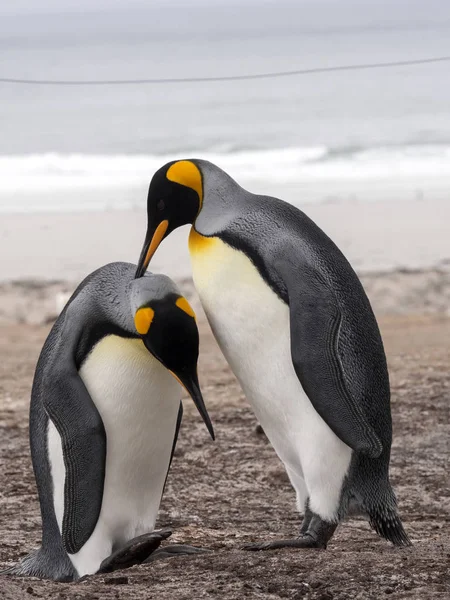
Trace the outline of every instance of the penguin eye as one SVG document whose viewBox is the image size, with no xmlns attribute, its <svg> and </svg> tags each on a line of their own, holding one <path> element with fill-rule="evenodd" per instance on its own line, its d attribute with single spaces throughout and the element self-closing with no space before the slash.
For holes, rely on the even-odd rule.
<svg viewBox="0 0 450 600">
<path fill-rule="evenodd" d="M 165 201 L 163 199 L 159 199 L 157 203 L 157 208 L 159 211 L 163 211 L 165 208 Z"/>
</svg>

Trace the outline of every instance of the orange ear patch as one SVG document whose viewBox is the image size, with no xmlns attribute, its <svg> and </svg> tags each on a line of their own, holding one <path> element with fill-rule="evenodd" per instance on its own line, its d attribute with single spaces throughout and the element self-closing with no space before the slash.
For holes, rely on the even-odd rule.
<svg viewBox="0 0 450 600">
<path fill-rule="evenodd" d="M 194 163 L 186 160 L 178 161 L 171 165 L 167 171 L 166 176 L 168 180 L 178 183 L 196 191 L 199 197 L 201 207 L 203 196 L 202 176 L 200 171 Z"/>
<path fill-rule="evenodd" d="M 135 315 L 134 320 L 136 329 L 139 334 L 143 335 L 147 334 L 149 330 L 154 317 L 154 310 L 148 307 L 146 307 L 138 310 Z"/>
<path fill-rule="evenodd" d="M 195 319 L 196 317 L 195 313 L 190 305 L 187 300 L 183 297 L 179 297 L 176 301 L 176 306 L 182 310 L 187 314 Z"/>
</svg>

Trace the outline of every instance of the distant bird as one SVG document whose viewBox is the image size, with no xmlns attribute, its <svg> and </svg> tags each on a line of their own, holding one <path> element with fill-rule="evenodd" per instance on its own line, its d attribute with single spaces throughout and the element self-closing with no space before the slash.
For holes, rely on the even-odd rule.
<svg viewBox="0 0 450 600">
<path fill-rule="evenodd" d="M 201 395 L 197 375 L 199 337 L 194 312 L 172 281 L 164 275 L 150 275 L 138 280 L 133 279 L 136 266 L 128 263 L 111 263 L 90 274 L 76 290 L 54 325 L 44 345 L 37 365 L 32 392 L 30 419 L 30 443 L 43 523 L 42 546 L 6 572 L 15 575 L 27 575 L 66 581 L 97 572 L 107 572 L 145 561 L 169 534 L 169 530 L 153 531 L 182 416 L 180 383 L 191 395 L 212 437 L 213 429 Z M 194 553 L 194 547 L 173 545 L 164 548 L 164 553 Z"/>
<path fill-rule="evenodd" d="M 168 163 L 155 173 L 150 184 L 148 199 L 148 228 L 136 275 L 142 277 L 161 240 L 180 225 L 192 223 L 189 242 L 194 282 L 210 324 L 221 348 L 253 408 L 259 422 L 283 463 L 297 495 L 298 507 L 305 515 L 298 538 L 253 544 L 247 548 L 257 550 L 287 547 L 326 547 L 338 524 L 348 514 L 357 512 L 367 516 L 373 529 L 381 536 L 399 546 L 410 544 L 398 514 L 396 500 L 388 475 L 392 435 L 389 379 L 381 336 L 369 302 L 357 276 L 341 252 L 319 227 L 297 208 L 276 198 L 251 194 L 215 165 L 202 160 L 193 159 Z"/>
</svg>

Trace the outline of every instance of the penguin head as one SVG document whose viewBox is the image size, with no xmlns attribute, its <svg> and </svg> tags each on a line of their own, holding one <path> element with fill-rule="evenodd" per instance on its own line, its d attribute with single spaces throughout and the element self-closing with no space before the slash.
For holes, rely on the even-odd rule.
<svg viewBox="0 0 450 600">
<path fill-rule="evenodd" d="M 186 390 L 193 400 L 208 429 L 210 435 L 214 440 L 214 431 L 204 403 L 198 380 L 197 365 L 199 350 L 199 335 L 194 312 L 187 300 L 179 294 L 169 291 L 165 294 L 150 298 L 145 298 L 145 289 L 135 299 L 140 300 L 134 308 L 134 325 L 137 332 L 148 350 L 171 374 Z M 135 282 L 144 282 L 150 278 L 146 277 Z"/>
<path fill-rule="evenodd" d="M 203 184 L 201 171 L 194 161 L 190 160 L 171 161 L 158 170 L 154 175 L 150 183 L 147 202 L 148 228 L 135 276 L 137 278 L 143 276 L 153 255 L 161 242 L 167 235 L 180 226 L 193 223 L 202 207 L 203 195 Z"/>
</svg>

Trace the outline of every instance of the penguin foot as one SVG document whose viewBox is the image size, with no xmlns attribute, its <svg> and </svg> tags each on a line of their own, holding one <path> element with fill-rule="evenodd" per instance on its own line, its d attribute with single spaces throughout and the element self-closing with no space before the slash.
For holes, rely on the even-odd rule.
<svg viewBox="0 0 450 600">
<path fill-rule="evenodd" d="M 188 545 L 176 544 L 172 544 L 159 549 L 154 552 L 143 562 L 148 563 L 153 562 L 160 559 L 169 558 L 182 555 L 190 555 L 201 554 L 210 552 L 210 550 L 202 548 L 195 547 Z"/>
<path fill-rule="evenodd" d="M 271 542 L 267 542 L 245 545 L 242 549 L 250 551 L 273 550 L 290 547 L 291 548 L 307 548 L 326 549 L 328 542 L 331 538 L 338 524 L 329 522 L 322 519 L 316 514 L 311 511 L 307 505 L 305 513 L 305 518 L 301 528 L 300 535 L 297 539 L 285 540 L 278 540 Z"/>
<path fill-rule="evenodd" d="M 162 541 L 168 538 L 172 533 L 169 529 L 165 529 L 142 535 L 132 539 L 123 546 L 113 553 L 102 562 L 97 573 L 109 573 L 116 570 L 129 568 L 135 565 L 143 562 L 158 548 Z"/>
<path fill-rule="evenodd" d="M 314 514 L 309 507 L 309 497 L 306 501 L 305 506 L 304 516 L 300 530 L 300 537 L 301 537 L 307 533 L 311 523 Z"/>
<path fill-rule="evenodd" d="M 266 542 L 249 544 L 244 546 L 243 549 L 247 551 L 252 551 L 275 550 L 285 548 L 326 548 L 307 534 L 296 539 L 276 540 L 272 542 Z"/>
</svg>

